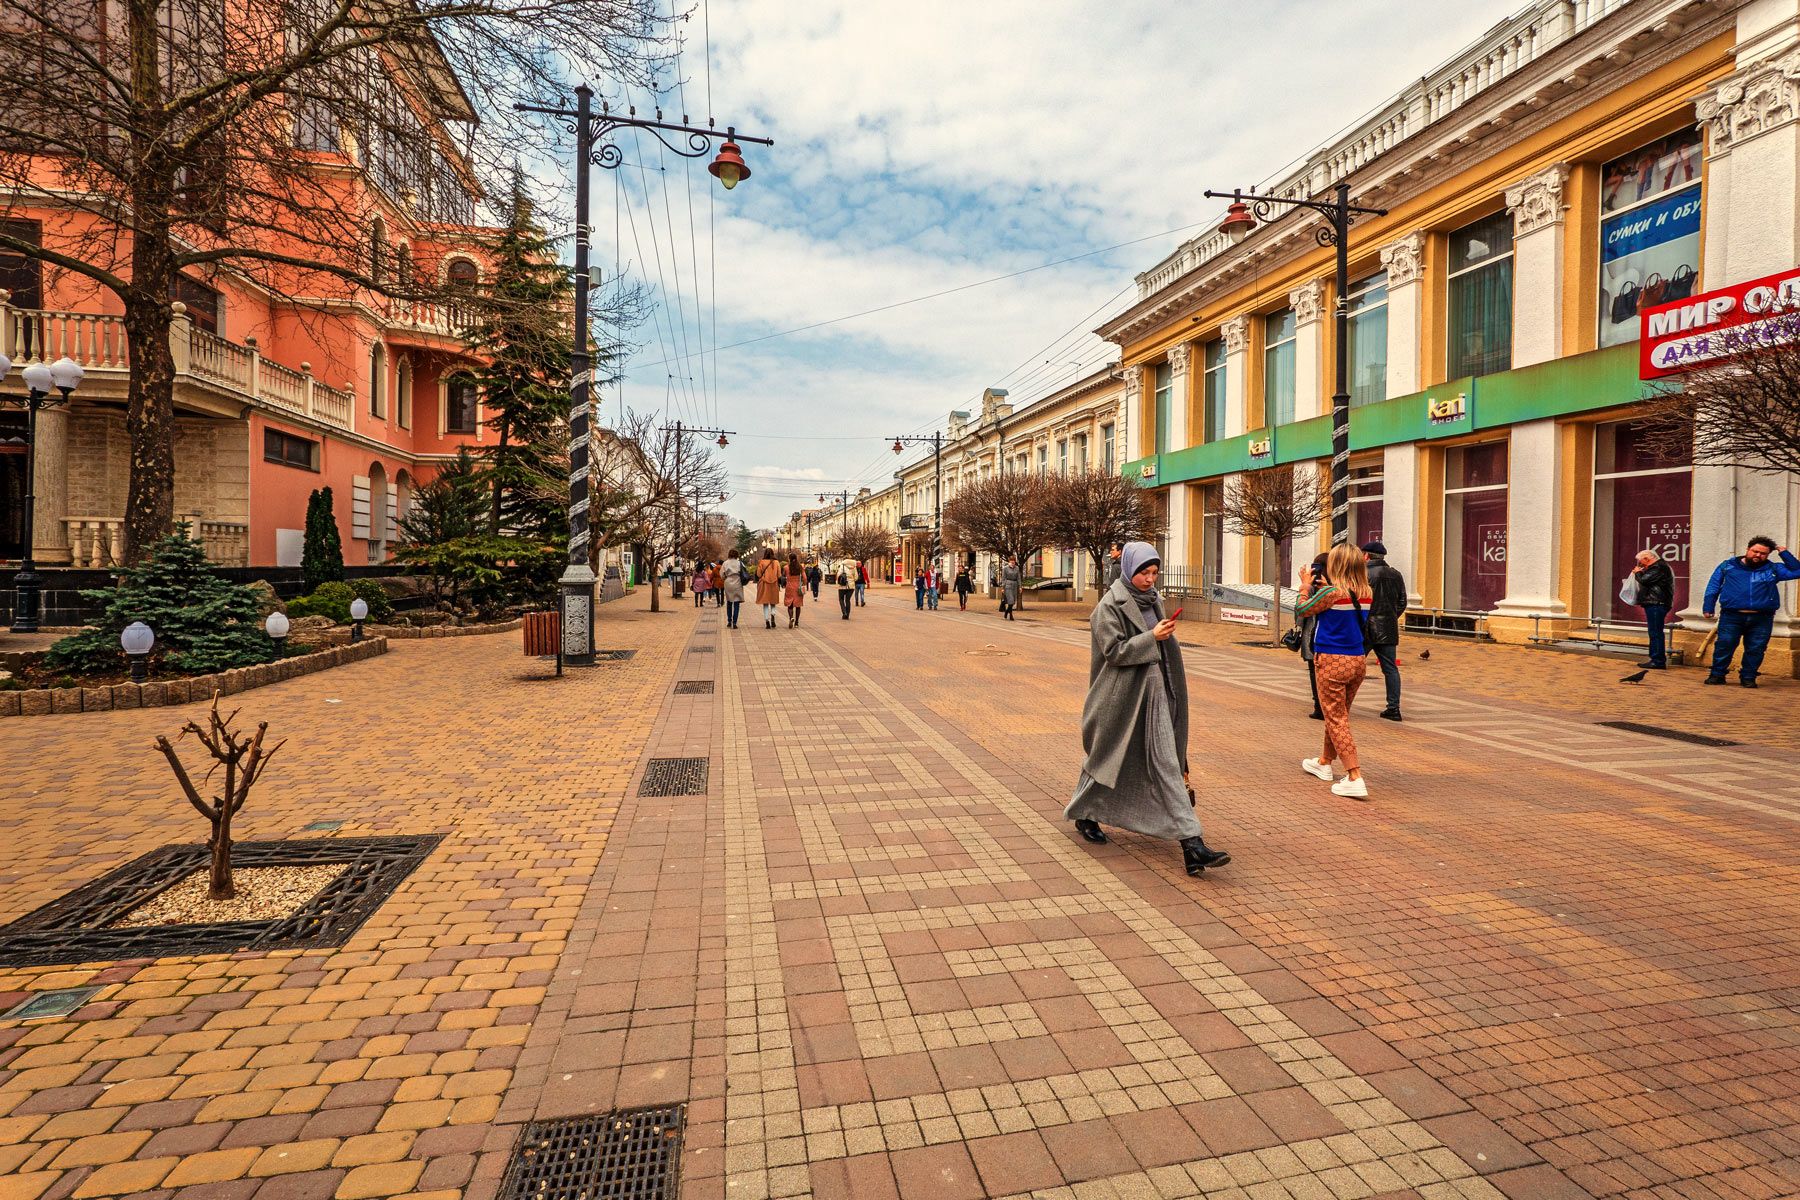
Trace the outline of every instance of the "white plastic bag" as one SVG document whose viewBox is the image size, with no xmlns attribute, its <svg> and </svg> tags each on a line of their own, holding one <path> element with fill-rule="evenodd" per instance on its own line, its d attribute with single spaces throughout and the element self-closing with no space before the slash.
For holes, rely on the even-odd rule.
<svg viewBox="0 0 1800 1200">
<path fill-rule="evenodd" d="M 1638 602 L 1638 582 L 1635 572 L 1626 576 L 1619 589 L 1618 596 L 1623 603 L 1635 606 Z"/>
</svg>

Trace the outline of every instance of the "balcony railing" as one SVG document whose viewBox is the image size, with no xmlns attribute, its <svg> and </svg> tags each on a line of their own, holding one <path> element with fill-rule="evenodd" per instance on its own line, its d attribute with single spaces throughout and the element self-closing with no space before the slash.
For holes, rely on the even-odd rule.
<svg viewBox="0 0 1800 1200">
<path fill-rule="evenodd" d="M 105 568 L 123 562 L 124 517 L 71 516 L 63 517 L 73 568 Z M 177 521 L 186 524 L 190 537 L 201 542 L 210 560 L 223 566 L 249 566 L 249 526 L 244 523 L 209 520 L 199 513 L 178 514 Z"/>
</svg>

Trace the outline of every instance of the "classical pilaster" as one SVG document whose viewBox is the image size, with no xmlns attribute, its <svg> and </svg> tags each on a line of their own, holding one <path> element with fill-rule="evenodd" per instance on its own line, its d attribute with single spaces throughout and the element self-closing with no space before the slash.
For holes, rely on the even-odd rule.
<svg viewBox="0 0 1800 1200">
<path fill-rule="evenodd" d="M 1225 408 L 1224 434 L 1227 439 L 1248 433 L 1247 415 L 1246 382 L 1250 333 L 1250 316 L 1240 315 L 1224 322 L 1220 328 L 1226 351 Z"/>
<path fill-rule="evenodd" d="M 1507 594 L 1496 606 L 1496 616 L 1523 618 L 1536 614 L 1548 617 L 1567 617 L 1567 607 L 1558 593 L 1557 574 L 1562 536 L 1560 507 L 1563 461 L 1561 432 L 1555 419 L 1546 418 L 1512 426 L 1508 456 L 1509 476 L 1506 562 Z"/>
<path fill-rule="evenodd" d="M 1312 280 L 1291 291 L 1288 298 L 1296 320 L 1295 355 L 1295 420 L 1302 421 L 1329 412 L 1330 406 L 1322 380 L 1324 341 L 1322 331 L 1326 289 L 1322 280 Z"/>
<path fill-rule="evenodd" d="M 1182 481 L 1168 485 L 1168 530 L 1166 541 L 1164 570 L 1186 573 L 1191 570 L 1193 555 L 1191 541 L 1192 507 L 1192 488 Z M 1168 350 L 1167 360 L 1170 366 L 1170 411 L 1168 424 L 1170 445 L 1158 449 L 1165 452 L 1186 447 L 1190 441 L 1188 425 L 1191 343 L 1182 342 Z"/>
<path fill-rule="evenodd" d="M 1565 203 L 1564 192 L 1568 177 L 1568 165 L 1558 163 L 1506 189 L 1505 200 L 1514 218 L 1514 304 L 1512 365 L 1516 368 L 1556 359 L 1562 355 Z"/>
<path fill-rule="evenodd" d="M 1413 394 L 1421 389 L 1425 234 L 1415 231 L 1382 248 L 1379 256 L 1387 274 L 1388 298 L 1387 398 Z"/>
<path fill-rule="evenodd" d="M 1170 348 L 1166 355 L 1170 369 L 1170 407 L 1169 424 L 1170 446 L 1157 448 L 1160 452 L 1184 448 L 1190 444 L 1189 416 L 1190 404 L 1190 365 L 1193 347 L 1191 343 L 1183 342 Z"/>
<path fill-rule="evenodd" d="M 1139 366 L 1122 366 L 1121 371 L 1124 384 L 1124 396 L 1120 414 L 1120 432 L 1124 449 L 1122 461 L 1131 462 L 1144 457 L 1146 452 L 1140 427 L 1142 423 L 1140 409 L 1142 394 L 1142 371 Z M 1032 465 L 1035 470 L 1035 456 Z"/>
</svg>

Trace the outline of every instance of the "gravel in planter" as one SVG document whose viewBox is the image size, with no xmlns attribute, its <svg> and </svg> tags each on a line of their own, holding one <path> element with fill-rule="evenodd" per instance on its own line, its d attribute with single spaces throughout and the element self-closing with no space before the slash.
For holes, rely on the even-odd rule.
<svg viewBox="0 0 1800 1200">
<path fill-rule="evenodd" d="M 295 913 L 346 870 L 344 864 L 324 864 L 311 866 L 238 868 L 232 872 L 237 895 L 232 900 L 214 901 L 208 898 L 209 870 L 199 869 L 143 905 L 115 920 L 109 928 L 126 928 L 282 919 Z"/>
</svg>

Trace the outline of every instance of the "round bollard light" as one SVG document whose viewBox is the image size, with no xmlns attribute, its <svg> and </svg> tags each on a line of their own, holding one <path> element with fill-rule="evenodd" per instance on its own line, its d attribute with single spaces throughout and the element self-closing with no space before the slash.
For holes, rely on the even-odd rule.
<svg viewBox="0 0 1800 1200">
<path fill-rule="evenodd" d="M 120 636 L 121 647 L 129 658 L 132 682 L 143 683 L 147 678 L 147 660 L 155 642 L 153 630 L 143 621 L 129 623 Z"/>
</svg>

